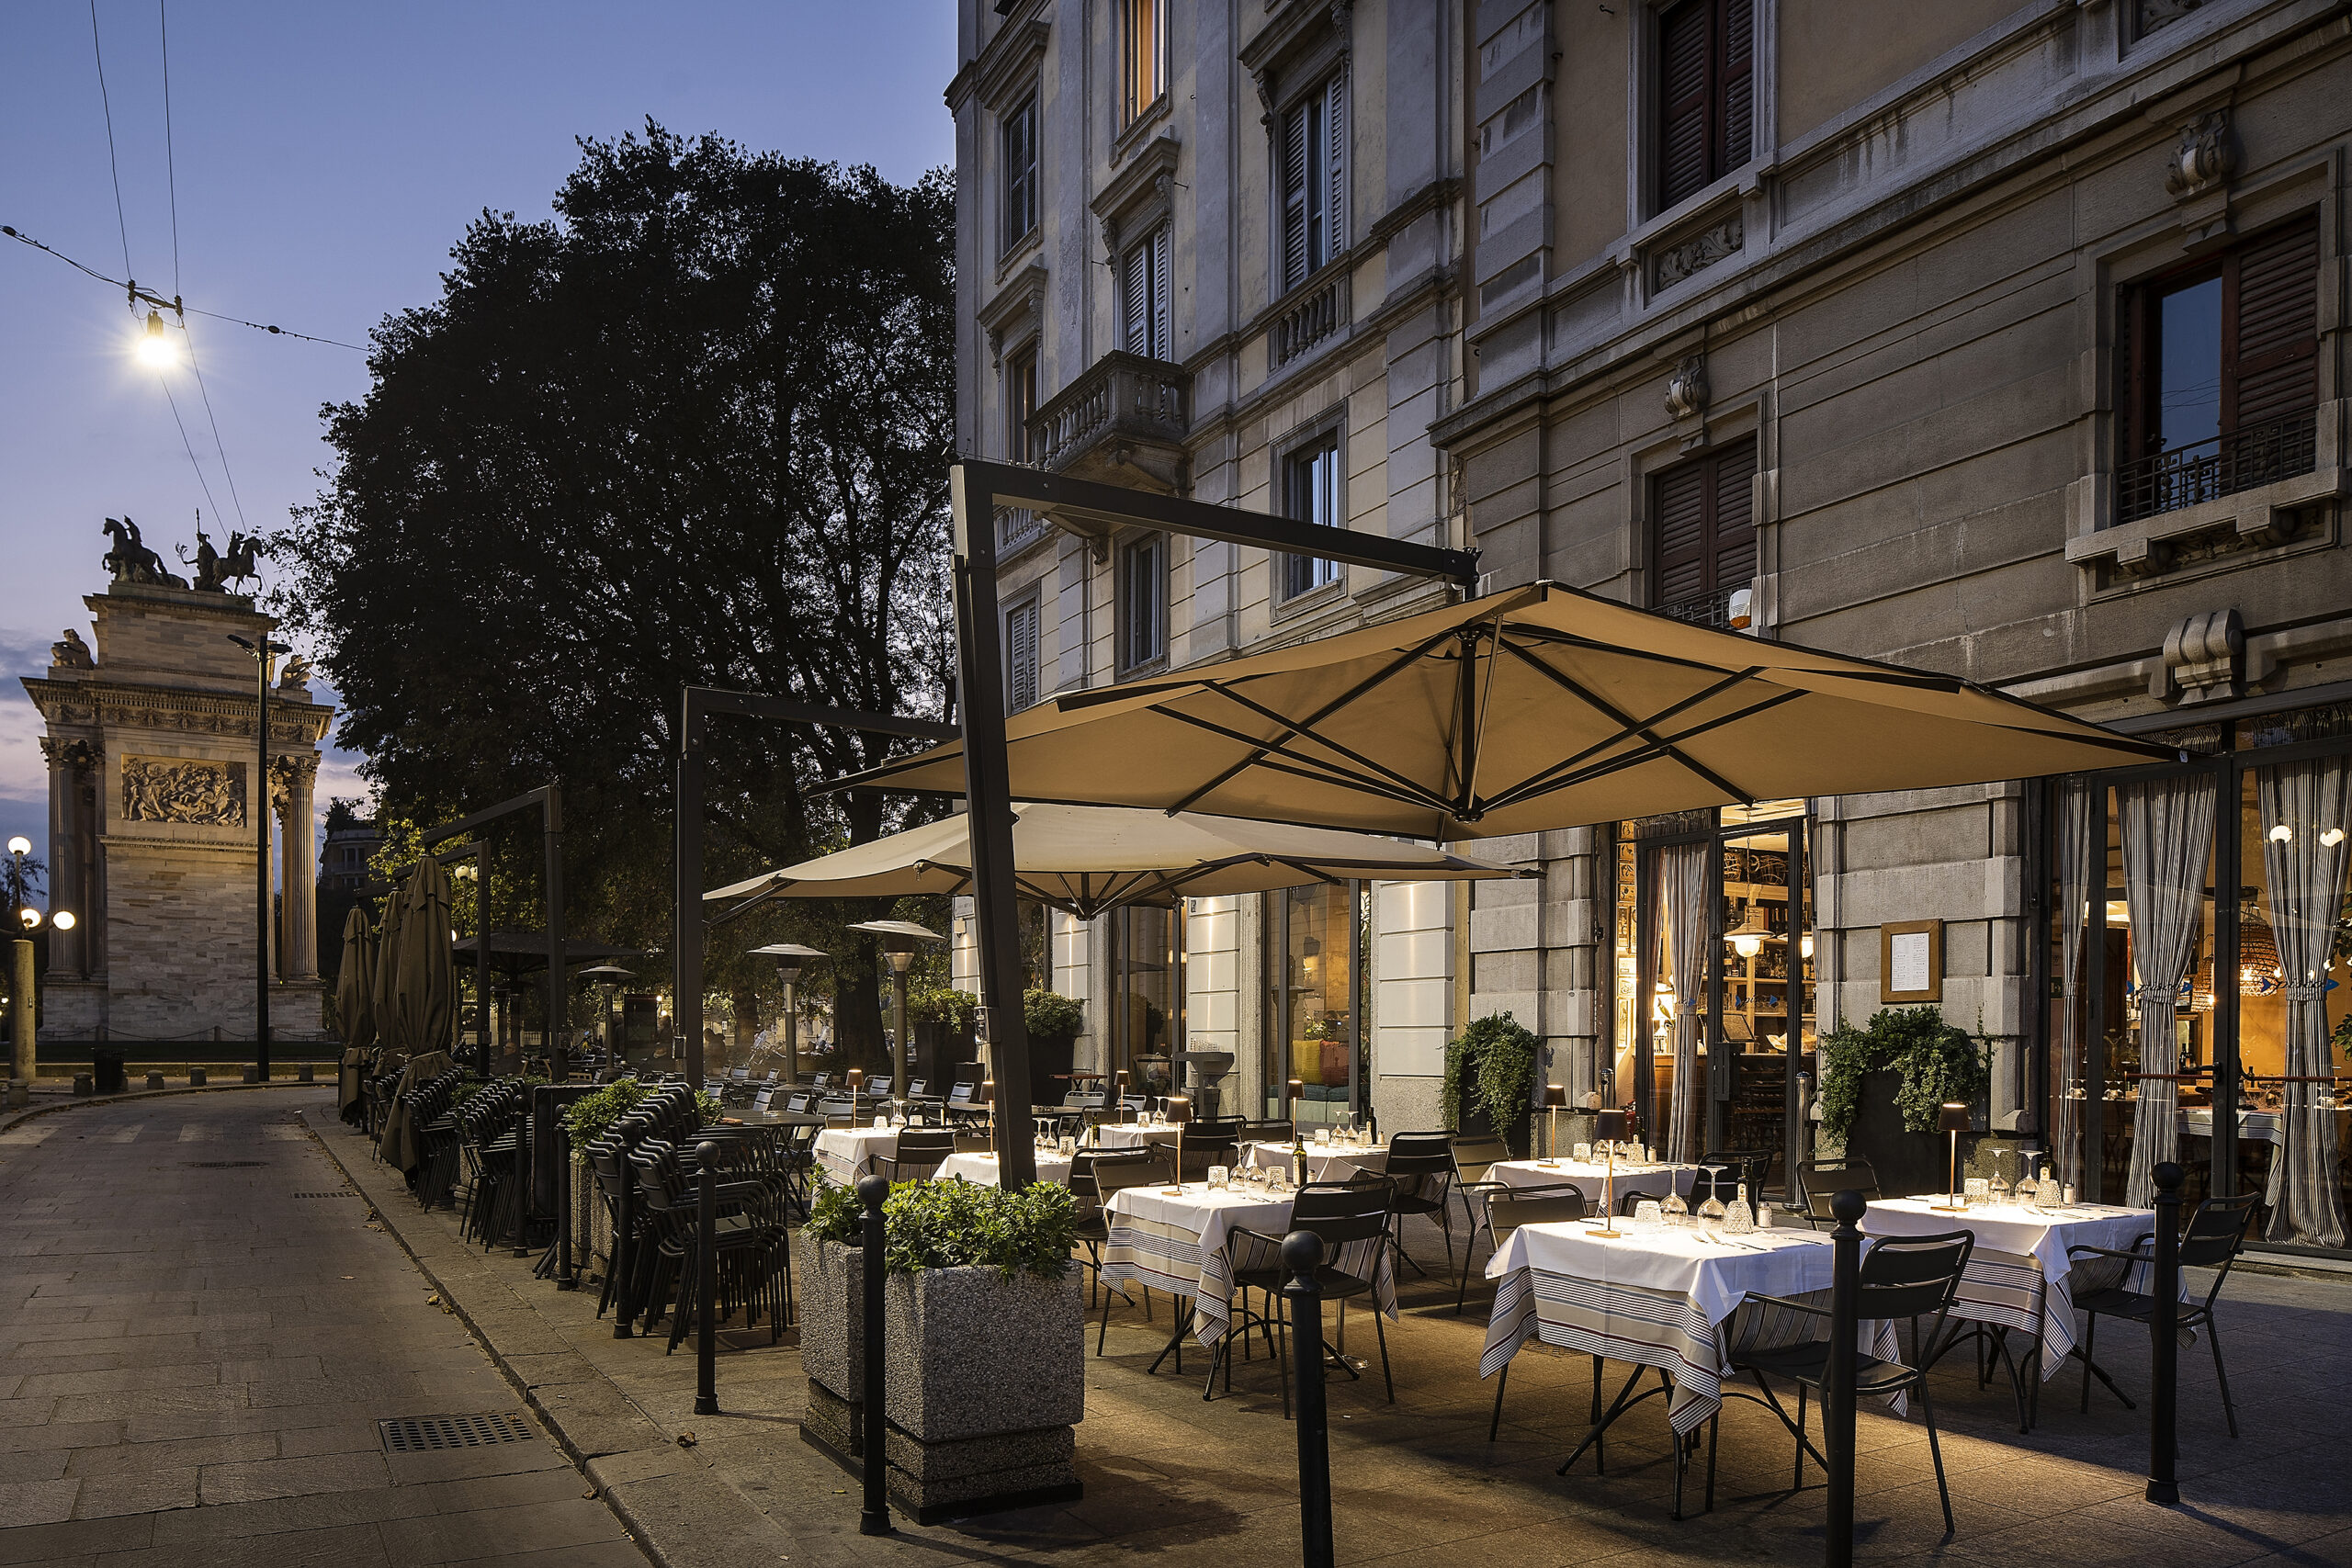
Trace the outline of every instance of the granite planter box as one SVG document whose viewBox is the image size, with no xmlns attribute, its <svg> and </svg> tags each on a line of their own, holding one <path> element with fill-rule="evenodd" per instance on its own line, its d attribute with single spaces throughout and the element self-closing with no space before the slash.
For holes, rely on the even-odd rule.
<svg viewBox="0 0 2352 1568">
<path fill-rule="evenodd" d="M 885 1284 L 885 1416 L 889 1492 L 896 1505 L 922 1523 L 1080 1497 L 1073 1426 L 1084 1416 L 1084 1315 L 1080 1280 L 1007 1279 L 992 1268 L 958 1268 L 888 1277 Z M 810 1381 L 803 1437 L 854 1472 L 864 1444 L 863 1249 L 820 1240 L 813 1245 L 802 1314 L 802 1356 Z"/>
</svg>

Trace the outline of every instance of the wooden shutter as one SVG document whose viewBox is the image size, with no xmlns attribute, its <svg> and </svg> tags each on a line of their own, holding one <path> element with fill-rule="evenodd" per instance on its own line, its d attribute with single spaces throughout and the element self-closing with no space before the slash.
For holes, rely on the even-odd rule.
<svg viewBox="0 0 2352 1568">
<path fill-rule="evenodd" d="M 1170 226 L 1163 224 L 1154 231 L 1147 247 L 1149 253 L 1149 329 L 1150 346 L 1144 351 L 1156 359 L 1166 361 L 1173 358 L 1170 302 Z"/>
<path fill-rule="evenodd" d="M 1713 10 L 1711 0 L 1683 0 L 1658 19 L 1659 66 L 1657 151 L 1660 208 L 1671 207 L 1709 183 L 1708 86 Z"/>
<path fill-rule="evenodd" d="M 1683 465 L 1661 476 L 1657 482 L 1654 512 L 1655 543 L 1652 607 L 1679 606 L 1703 599 L 1706 590 L 1708 552 L 1706 464 L 1702 462 Z"/>
<path fill-rule="evenodd" d="M 1752 503 L 1752 481 L 1756 468 L 1755 444 L 1752 439 L 1736 444 L 1713 459 L 1712 489 L 1713 504 L 1712 520 L 1710 597 L 1720 604 L 1732 592 L 1750 585 L 1757 570 L 1758 551 Z"/>
<path fill-rule="evenodd" d="M 1009 711 L 1016 711 L 1035 704 L 1038 698 L 1039 667 L 1038 633 L 1038 606 L 1034 601 L 1014 607 L 1007 614 L 1006 631 Z"/>
<path fill-rule="evenodd" d="M 1283 192 L 1281 286 L 1285 290 L 1297 285 L 1308 274 L 1308 183 L 1306 164 L 1308 105 L 1301 102 L 1283 114 L 1281 125 L 1280 151 Z"/>
<path fill-rule="evenodd" d="M 1131 248 L 1123 258 L 1119 293 L 1120 317 L 1119 347 L 1127 352 L 1148 355 L 1150 246 L 1148 242 Z"/>
<path fill-rule="evenodd" d="M 1651 606 L 1705 620 L 1723 608 L 1733 592 L 1750 586 L 1757 570 L 1758 552 L 1752 502 L 1752 481 L 1756 468 L 1756 446 L 1752 437 L 1661 474 L 1654 482 Z"/>
<path fill-rule="evenodd" d="M 1753 0 L 1716 0 L 1723 7 L 1723 41 L 1716 65 L 1717 83 L 1711 96 L 1717 108 L 1717 159 L 1708 177 L 1715 179 L 1746 164 L 1751 155 L 1753 112 Z"/>
<path fill-rule="evenodd" d="M 2224 355 L 2223 430 L 2245 429 L 2303 412 L 2316 406 L 2319 239 L 2316 219 L 2303 220 L 2253 240 L 2233 259 L 2236 274 L 2235 303 L 2231 321 L 2235 353 Z"/>
<path fill-rule="evenodd" d="M 1319 267 L 1337 256 L 1346 246 L 1348 140 L 1344 73 L 1335 75 L 1323 92 L 1328 151 L 1324 173 L 1326 188 L 1323 245 L 1314 263 Z"/>
</svg>

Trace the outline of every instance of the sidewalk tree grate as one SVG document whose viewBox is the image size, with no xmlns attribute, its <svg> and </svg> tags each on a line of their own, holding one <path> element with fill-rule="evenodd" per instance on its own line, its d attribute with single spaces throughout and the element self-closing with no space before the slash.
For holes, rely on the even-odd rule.
<svg viewBox="0 0 2352 1568">
<path fill-rule="evenodd" d="M 260 1160 L 212 1160 L 181 1162 L 185 1167 L 194 1168 L 231 1169 L 263 1168 L 270 1162 Z"/>
<path fill-rule="evenodd" d="M 384 1419 L 379 1422 L 382 1447 L 387 1453 L 400 1454 L 493 1445 L 528 1440 L 536 1435 L 529 1424 L 519 1416 L 496 1413 Z"/>
<path fill-rule="evenodd" d="M 358 1196 L 356 1192 L 348 1190 L 335 1190 L 334 1191 L 303 1191 L 291 1194 L 294 1199 L 330 1199 L 351 1198 Z"/>
</svg>

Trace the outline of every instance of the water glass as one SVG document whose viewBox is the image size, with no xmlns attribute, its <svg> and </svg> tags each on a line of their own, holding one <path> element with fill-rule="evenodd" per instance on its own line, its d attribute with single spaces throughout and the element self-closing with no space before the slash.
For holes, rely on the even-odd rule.
<svg viewBox="0 0 2352 1568">
<path fill-rule="evenodd" d="M 1074 1156 L 1076 1149 L 1076 1140 L 1073 1134 L 1064 1134 L 1058 1139 L 1058 1153 L 1066 1157 Z"/>
<path fill-rule="evenodd" d="M 1328 1126 L 1319 1126 L 1313 1133 L 1312 1141 L 1315 1145 L 1329 1146 L 1332 1141 L 1332 1130 Z"/>
<path fill-rule="evenodd" d="M 888 1116 L 885 1114 L 877 1114 L 874 1117 L 872 1125 L 875 1130 L 888 1130 L 890 1124 Z"/>
<path fill-rule="evenodd" d="M 1208 1188 L 1213 1190 L 1222 1190 L 1227 1188 L 1229 1181 L 1229 1168 L 1223 1165 L 1212 1165 L 1207 1168 L 1206 1179 Z"/>
<path fill-rule="evenodd" d="M 1649 1226 L 1662 1226 L 1665 1222 L 1662 1207 L 1659 1201 L 1655 1200 L 1642 1200 L 1636 1206 L 1634 1218 L 1637 1224 Z"/>
<path fill-rule="evenodd" d="M 1985 1206 L 1989 1201 L 1990 1194 L 1988 1179 L 1978 1177 L 1964 1178 L 1963 1194 L 1965 1205 L 1972 1208 Z"/>
<path fill-rule="evenodd" d="M 1573 1145 L 1572 1154 L 1575 1160 L 1579 1163 L 1589 1163 L 1593 1157 L 1593 1145 L 1588 1142 L 1579 1142 Z"/>
</svg>

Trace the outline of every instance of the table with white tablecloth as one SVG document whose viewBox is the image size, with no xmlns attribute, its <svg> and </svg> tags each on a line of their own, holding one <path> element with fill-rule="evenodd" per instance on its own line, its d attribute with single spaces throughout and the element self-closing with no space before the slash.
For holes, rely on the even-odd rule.
<svg viewBox="0 0 2352 1568">
<path fill-rule="evenodd" d="M 1618 1239 L 1599 1238 L 1596 1224 L 1582 1221 L 1525 1224 L 1512 1231 L 1486 1270 L 1499 1285 L 1478 1368 L 1483 1378 L 1501 1371 L 1529 1338 L 1605 1359 L 1662 1369 L 1672 1382 L 1668 1418 L 1677 1435 L 1688 1435 L 1718 1412 L 1732 1352 L 1824 1338 L 1827 1319 L 1750 1301 L 1751 1296 L 1779 1296 L 1827 1307 L 1834 1251 L 1827 1234 L 1773 1229 L 1711 1242 L 1701 1228 L 1622 1222 Z M 1864 1323 L 1860 1332 L 1865 1352 L 1890 1361 L 1898 1356 L 1893 1325 Z"/>
<path fill-rule="evenodd" d="M 1345 1180 L 1360 1172 L 1384 1173 L 1388 1151 L 1385 1145 L 1352 1145 L 1312 1143 L 1306 1145 L 1307 1180 L 1317 1182 Z M 1276 1143 L 1253 1143 L 1243 1145 L 1241 1163 L 1247 1167 L 1288 1171 L 1294 1145 Z"/>
<path fill-rule="evenodd" d="M 979 1185 L 998 1186 L 999 1157 L 993 1151 L 960 1151 L 949 1156 L 936 1172 L 937 1179 L 961 1179 Z M 1039 1150 L 1035 1153 L 1035 1176 L 1040 1182 L 1067 1186 L 1072 1164 L 1070 1156 Z"/>
<path fill-rule="evenodd" d="M 1555 1160 L 1510 1160 L 1498 1162 L 1488 1168 L 1488 1179 L 1517 1189 L 1542 1187 L 1571 1182 L 1579 1188 L 1595 1213 L 1601 1209 L 1605 1187 L 1620 1205 L 1629 1192 L 1663 1200 L 1670 1191 L 1689 1195 L 1698 1173 L 1698 1167 L 1685 1164 L 1634 1165 L 1619 1161 L 1611 1169 L 1601 1163 L 1562 1158 Z"/>
<path fill-rule="evenodd" d="M 828 1129 L 816 1135 L 814 1150 L 819 1170 L 834 1181 L 847 1185 L 876 1172 L 871 1162 L 876 1156 L 895 1156 L 899 1128 L 851 1127 Z"/>
<path fill-rule="evenodd" d="M 1091 1135 L 1098 1146 L 1108 1148 L 1135 1148 L 1156 1143 L 1164 1144 L 1174 1143 L 1180 1130 L 1173 1124 L 1161 1123 L 1106 1122 L 1099 1124 L 1091 1130 Z"/>
<path fill-rule="evenodd" d="M 1105 1207 L 1107 1239 L 1102 1251 L 1102 1276 L 1106 1282 L 1133 1281 L 1193 1301 L 1195 1336 L 1213 1346 L 1230 1330 L 1234 1268 L 1267 1267 L 1277 1261 L 1276 1250 L 1260 1242 L 1246 1242 L 1238 1259 L 1227 1255 L 1232 1231 L 1238 1227 L 1278 1238 L 1288 1229 L 1294 1199 L 1193 1182 L 1176 1191 L 1153 1186 L 1121 1188 Z M 1390 1254 L 1385 1234 L 1340 1247 L 1326 1263 L 1340 1271 L 1373 1280 L 1374 1305 L 1393 1320 L 1398 1315 Z"/>
</svg>

